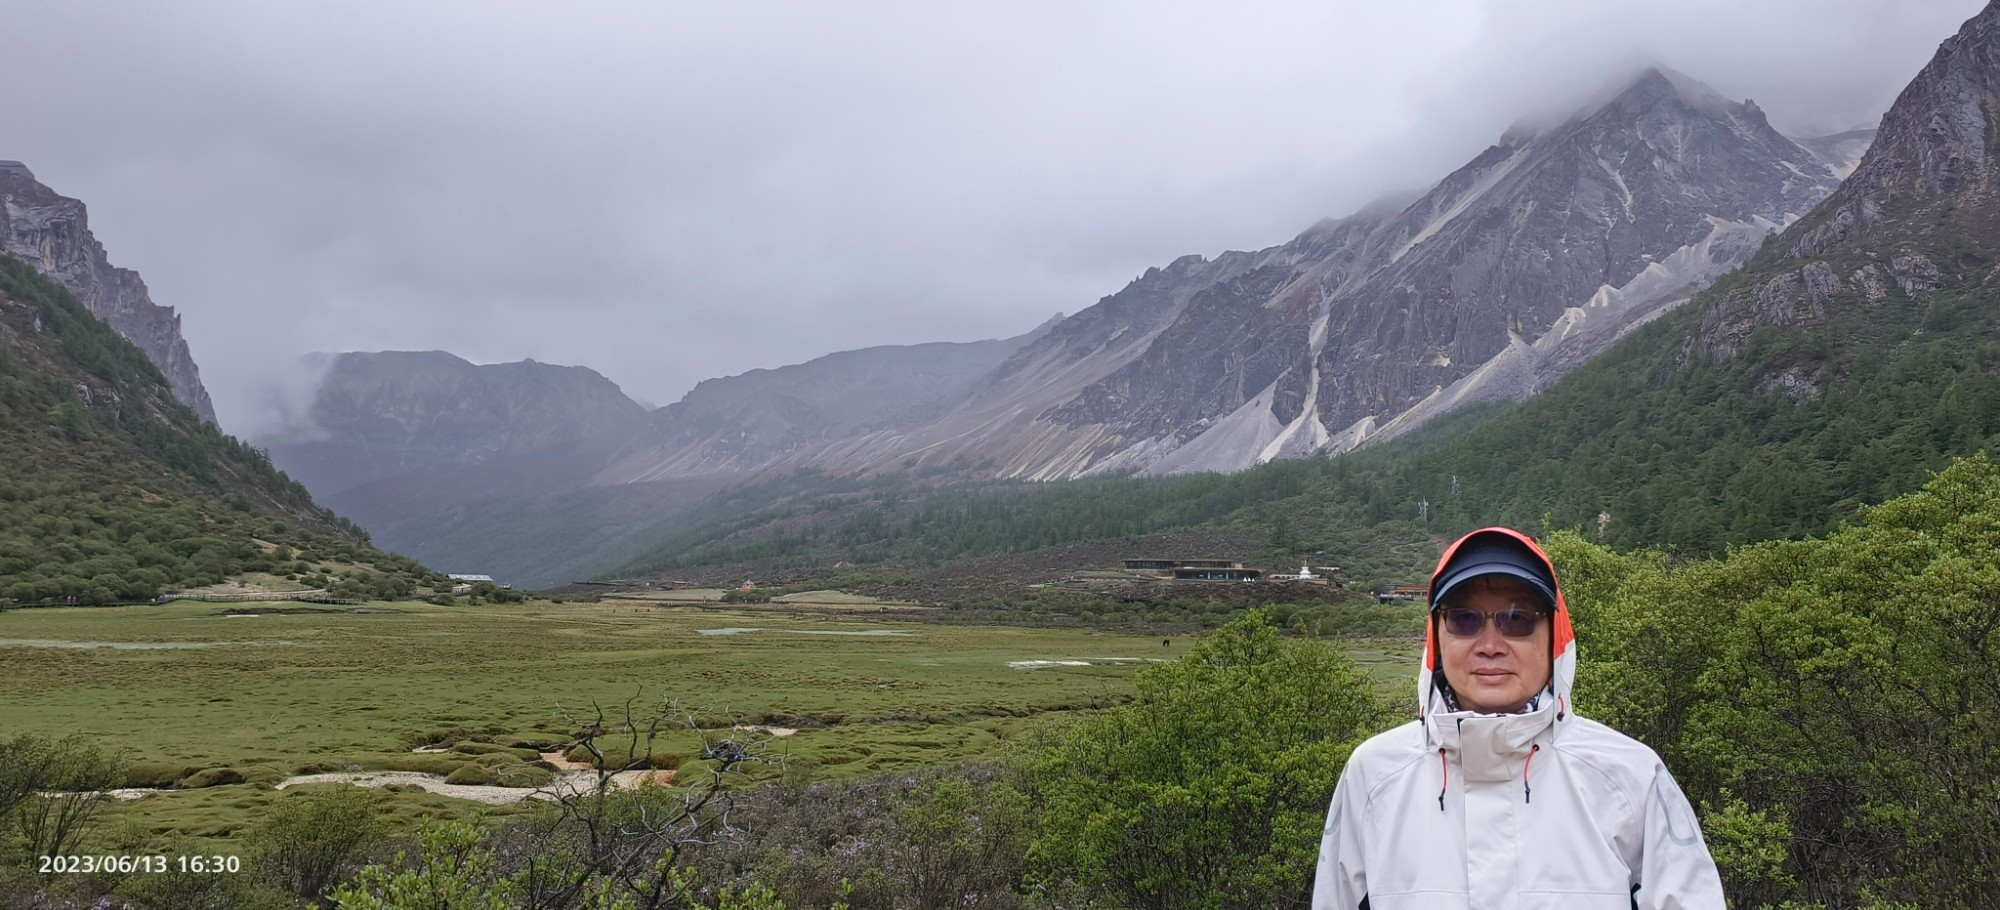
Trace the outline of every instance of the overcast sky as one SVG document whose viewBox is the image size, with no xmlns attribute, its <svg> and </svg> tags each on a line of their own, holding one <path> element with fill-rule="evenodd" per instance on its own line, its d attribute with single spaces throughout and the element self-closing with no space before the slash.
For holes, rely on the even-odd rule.
<svg viewBox="0 0 2000 910">
<path fill-rule="evenodd" d="M 9 0 L 0 70 L 0 158 L 19 158 L 56 191 L 83 199 L 114 263 L 141 271 L 158 303 L 174 306 L 226 430 L 255 434 L 274 381 L 302 385 L 293 357 L 314 350 L 446 349 L 480 363 L 522 359 L 590 365 L 652 405 L 674 401 L 697 381 L 868 345 L 1009 337 L 1113 292 L 1146 268 L 1184 254 L 1267 247 L 1386 193 L 1425 187 L 1477 153 L 1520 116 L 1580 102 L 1641 59 L 1655 59 L 1764 108 L 1779 129 L 1804 136 L 1872 124 L 1945 37 L 1983 5 L 1975 0 L 1437 0 L 1322 2 L 640 2 L 288 3 Z"/>
</svg>

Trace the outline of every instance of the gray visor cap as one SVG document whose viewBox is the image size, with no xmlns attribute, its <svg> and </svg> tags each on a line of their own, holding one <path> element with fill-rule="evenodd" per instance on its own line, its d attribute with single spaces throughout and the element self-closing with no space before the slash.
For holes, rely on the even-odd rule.
<svg viewBox="0 0 2000 910">
<path fill-rule="evenodd" d="M 1555 579 L 1545 563 L 1518 542 L 1496 534 L 1485 536 L 1462 545 L 1445 567 L 1431 593 L 1430 609 L 1434 611 L 1456 589 L 1475 578 L 1494 575 L 1515 578 L 1526 583 L 1542 597 L 1544 609 L 1553 610 L 1556 598 Z"/>
</svg>

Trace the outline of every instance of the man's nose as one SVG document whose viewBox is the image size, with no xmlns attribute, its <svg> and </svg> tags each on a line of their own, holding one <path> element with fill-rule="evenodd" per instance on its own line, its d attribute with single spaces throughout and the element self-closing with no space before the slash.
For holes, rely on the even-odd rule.
<svg viewBox="0 0 2000 910">
<path fill-rule="evenodd" d="M 1489 621 L 1482 629 L 1480 634 L 1476 638 L 1474 644 L 1475 653 L 1480 656 L 1502 656 L 1509 652 L 1509 647 L 1504 636 L 1498 632 L 1497 623 Z"/>
</svg>

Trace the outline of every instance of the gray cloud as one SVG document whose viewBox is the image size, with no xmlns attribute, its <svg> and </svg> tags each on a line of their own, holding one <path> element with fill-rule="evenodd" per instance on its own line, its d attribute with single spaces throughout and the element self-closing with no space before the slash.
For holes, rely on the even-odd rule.
<svg viewBox="0 0 2000 910">
<path fill-rule="evenodd" d="M 1778 127 L 1805 136 L 1871 123 L 1944 38 L 1980 6 L 1975 0 L 1687 0 L 1672 4 L 1578 0 L 1428 0 L 1416 3 L 738 3 L 359 3 L 304 8 L 246 0 L 127 4 L 17 2 L 0 78 L 11 86 L 0 157 L 22 158 L 56 190 L 85 199 L 115 262 L 141 270 L 159 302 L 176 306 L 227 429 L 254 432 L 273 389 L 300 388 L 303 351 L 444 348 L 480 362 L 523 358 L 594 366 L 641 399 L 670 402 L 698 380 L 872 344 L 1003 337 L 1088 305 L 1144 269 L 1182 254 L 1266 246 L 1385 193 L 1429 184 L 1480 150 L 1523 114 L 1573 107 L 1638 60 L 1657 60 L 1763 106 Z"/>
</svg>

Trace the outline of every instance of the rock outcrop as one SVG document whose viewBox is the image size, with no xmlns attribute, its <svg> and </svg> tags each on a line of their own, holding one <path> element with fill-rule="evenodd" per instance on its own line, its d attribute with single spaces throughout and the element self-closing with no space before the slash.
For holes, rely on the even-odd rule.
<svg viewBox="0 0 2000 910">
<path fill-rule="evenodd" d="M 1990 5 L 1946 41 L 1885 114 L 1867 152 L 1839 188 L 1748 267 L 1753 279 L 1720 299 L 1685 347 L 1685 355 L 1719 361 L 1736 355 L 1759 326 L 1808 331 L 1825 327 L 1832 311 L 1849 304 L 1877 308 L 1899 299 L 1927 307 L 1939 289 L 1963 280 L 1983 278 L 2000 244 L 2000 177 L 1991 146 L 2000 110 L 2000 5 Z"/>
<path fill-rule="evenodd" d="M 214 409 L 180 328 L 180 320 L 173 308 L 153 303 L 144 282 L 136 272 L 110 265 L 102 245 L 89 230 L 84 203 L 61 195 L 38 182 L 26 166 L 16 161 L 0 161 L 0 251 L 28 263 L 69 290 L 92 312 L 141 349 L 165 376 L 176 397 L 209 423 L 215 423 Z"/>
</svg>

